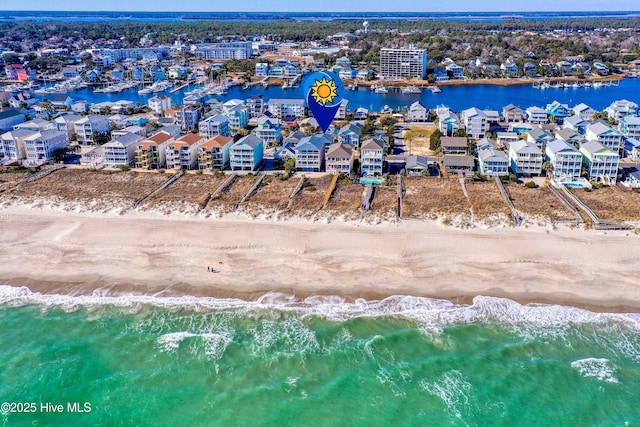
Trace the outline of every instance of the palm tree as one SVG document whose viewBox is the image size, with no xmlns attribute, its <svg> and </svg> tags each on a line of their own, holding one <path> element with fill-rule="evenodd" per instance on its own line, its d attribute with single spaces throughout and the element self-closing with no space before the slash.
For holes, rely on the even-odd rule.
<svg viewBox="0 0 640 427">
<path fill-rule="evenodd" d="M 553 170 L 553 165 L 551 162 L 547 161 L 545 161 L 542 165 L 542 170 L 545 171 L 545 175 L 549 175 Z"/>
</svg>

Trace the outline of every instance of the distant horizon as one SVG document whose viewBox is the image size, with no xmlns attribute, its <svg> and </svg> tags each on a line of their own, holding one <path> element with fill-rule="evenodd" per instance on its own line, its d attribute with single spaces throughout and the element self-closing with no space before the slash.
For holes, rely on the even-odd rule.
<svg viewBox="0 0 640 427">
<path fill-rule="evenodd" d="M 11 4 L 11 9 L 2 7 L 1 11 L 76 12 L 191 12 L 224 13 L 228 12 L 247 13 L 292 13 L 338 13 L 473 13 L 482 12 L 493 13 L 497 12 L 516 13 L 536 12 L 541 13 L 566 12 L 631 12 L 640 10 L 636 0 L 619 0 L 614 3 L 604 3 L 599 0 L 565 0 L 561 1 L 545 0 L 511 0 L 508 10 L 501 10 L 505 6 L 503 2 L 479 2 L 472 0 L 459 0 L 452 4 L 426 4 L 421 0 L 397 0 L 393 2 L 386 0 L 352 0 L 348 2 L 341 0 L 324 0 L 316 2 L 295 3 L 290 0 L 272 0 L 268 2 L 253 0 L 236 0 L 232 2 L 213 2 L 202 0 L 183 0 L 179 2 L 168 0 L 138 0 L 134 2 L 127 0 L 95 0 L 91 2 L 84 0 L 24 0 Z"/>
</svg>

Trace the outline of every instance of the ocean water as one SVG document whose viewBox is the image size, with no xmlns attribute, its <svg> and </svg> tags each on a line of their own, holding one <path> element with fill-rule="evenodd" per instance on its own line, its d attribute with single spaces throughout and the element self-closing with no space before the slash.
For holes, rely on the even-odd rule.
<svg viewBox="0 0 640 427">
<path fill-rule="evenodd" d="M 441 300 L 397 296 L 378 301 L 346 302 L 336 297 L 314 297 L 303 300 L 272 292 L 253 302 L 212 298 L 126 297 L 41 295 L 24 288 L 1 286 L 0 291 L 0 426 L 148 426 L 165 425 L 198 426 L 391 426 L 640 426 L 640 315 L 630 314 L 600 314 L 569 307 L 518 304 L 506 299 L 476 297 L 471 305 L 457 305 Z"/>
</svg>

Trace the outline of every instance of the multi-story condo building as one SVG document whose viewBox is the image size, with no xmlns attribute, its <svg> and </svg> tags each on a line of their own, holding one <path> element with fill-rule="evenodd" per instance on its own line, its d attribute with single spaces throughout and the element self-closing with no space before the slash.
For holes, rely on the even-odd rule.
<svg viewBox="0 0 640 427">
<path fill-rule="evenodd" d="M 208 139 L 218 135 L 231 136 L 229 121 L 228 117 L 220 114 L 216 114 L 205 119 L 199 122 L 198 127 L 199 134 L 205 138 Z"/>
<path fill-rule="evenodd" d="M 622 147 L 624 138 L 622 134 L 608 124 L 601 121 L 598 121 L 587 126 L 585 136 L 586 140 L 596 140 L 604 146 L 617 153 Z"/>
<path fill-rule="evenodd" d="M 110 131 L 110 125 L 107 116 L 99 115 L 90 115 L 84 117 L 76 122 L 75 125 L 78 143 L 86 145 L 91 144 L 95 142 L 94 139 L 95 134 L 106 133 Z"/>
<path fill-rule="evenodd" d="M 107 166 L 111 167 L 130 166 L 130 167 L 135 165 L 137 144 L 145 138 L 135 133 L 127 133 L 120 136 L 103 145 L 103 163 Z"/>
<path fill-rule="evenodd" d="M 234 59 L 239 60 L 252 58 L 253 53 L 252 42 L 231 42 L 229 43 L 199 44 L 192 47 L 193 52 L 202 59 L 218 59 L 225 60 Z"/>
<path fill-rule="evenodd" d="M 166 148 L 166 161 L 167 169 L 189 169 L 187 170 L 197 169 L 198 161 L 199 148 L 205 140 L 200 134 L 189 133 L 169 143 Z"/>
<path fill-rule="evenodd" d="M 42 130 L 28 136 L 24 137 L 24 141 L 26 154 L 26 159 L 23 164 L 31 166 L 42 164 L 51 160 L 52 153 L 59 149 L 65 148 L 69 146 L 69 138 L 67 133 L 54 130 Z"/>
<path fill-rule="evenodd" d="M 290 118 L 297 117 L 295 118 L 303 117 L 305 113 L 305 101 L 302 99 L 272 99 L 268 101 L 268 111 L 274 116 L 280 118 Z"/>
<path fill-rule="evenodd" d="M 230 130 L 237 131 L 247 127 L 249 119 L 249 110 L 244 103 L 240 104 L 227 108 L 225 102 L 225 107 L 223 113 L 228 119 L 228 123 Z"/>
<path fill-rule="evenodd" d="M 256 171 L 262 162 L 264 151 L 264 143 L 261 139 L 251 133 L 237 141 L 230 149 L 230 165 L 232 170 L 237 171 Z"/>
<path fill-rule="evenodd" d="M 546 145 L 545 154 L 546 159 L 550 162 L 553 168 L 551 173 L 554 178 L 558 179 L 562 182 L 572 181 L 578 179 L 580 175 L 582 164 L 582 155 L 575 147 L 561 140 L 555 140 L 550 142 Z"/>
<path fill-rule="evenodd" d="M 486 115 L 483 111 L 473 107 L 462 111 L 461 116 L 461 121 L 466 131 L 467 135 L 475 139 L 479 139 L 484 138 L 486 131 L 486 124 L 487 122 Z"/>
<path fill-rule="evenodd" d="M 506 123 L 520 122 L 524 121 L 526 117 L 523 109 L 513 104 L 508 104 L 510 105 L 505 106 L 502 111 L 502 115 Z"/>
<path fill-rule="evenodd" d="M 509 158 L 512 171 L 516 174 L 528 176 L 533 175 L 540 175 L 542 169 L 543 157 L 541 149 L 535 144 L 524 140 L 520 140 L 511 144 L 509 150 Z"/>
<path fill-rule="evenodd" d="M 427 69 L 427 51 L 423 49 L 407 48 L 403 49 L 383 48 L 380 51 L 380 75 L 386 78 L 413 78 L 426 79 Z"/>
<path fill-rule="evenodd" d="M 199 169 L 214 169 L 223 170 L 230 160 L 230 149 L 233 144 L 233 138 L 229 137 L 230 136 L 217 135 L 205 141 L 199 148 L 198 161 L 198 165 Z"/>
<path fill-rule="evenodd" d="M 371 177 L 382 175 L 384 155 L 384 141 L 377 138 L 371 138 L 363 142 L 361 148 L 361 157 L 360 161 L 361 165 L 361 175 Z"/>
<path fill-rule="evenodd" d="M 322 170 L 324 164 L 325 154 L 325 147 L 328 140 L 322 135 L 315 135 L 301 138 L 295 148 L 296 160 L 296 170 L 310 172 L 318 172 Z"/>
<path fill-rule="evenodd" d="M 619 155 L 615 152 L 607 148 L 597 141 L 588 141 L 580 146 L 580 152 L 582 153 L 584 162 L 588 168 L 588 177 L 589 181 L 602 182 L 609 184 L 615 184 L 617 180 L 617 176 L 619 161 Z"/>
<path fill-rule="evenodd" d="M 140 142 L 136 145 L 135 156 L 135 167 L 145 169 L 160 169 L 166 167 L 166 150 L 169 143 L 174 141 L 175 137 L 171 134 L 165 131 L 161 131 Z"/>
<path fill-rule="evenodd" d="M 245 103 L 249 111 L 249 118 L 255 118 L 259 117 L 263 114 L 265 107 L 264 100 L 263 96 L 259 95 L 253 95 L 246 99 Z"/>
</svg>

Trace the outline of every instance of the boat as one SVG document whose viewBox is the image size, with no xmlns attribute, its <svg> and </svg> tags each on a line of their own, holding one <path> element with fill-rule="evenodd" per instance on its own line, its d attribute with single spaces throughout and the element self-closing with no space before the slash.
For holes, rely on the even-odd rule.
<svg viewBox="0 0 640 427">
<path fill-rule="evenodd" d="M 429 86 L 428 89 L 433 93 L 439 93 L 443 91 L 437 86 Z"/>
<path fill-rule="evenodd" d="M 420 94 L 422 93 L 422 89 L 418 87 L 414 86 L 407 86 L 401 88 L 401 92 L 404 94 Z"/>
<path fill-rule="evenodd" d="M 388 93 L 388 89 L 383 85 L 379 85 L 375 87 L 374 91 L 378 94 L 386 94 Z"/>
</svg>

